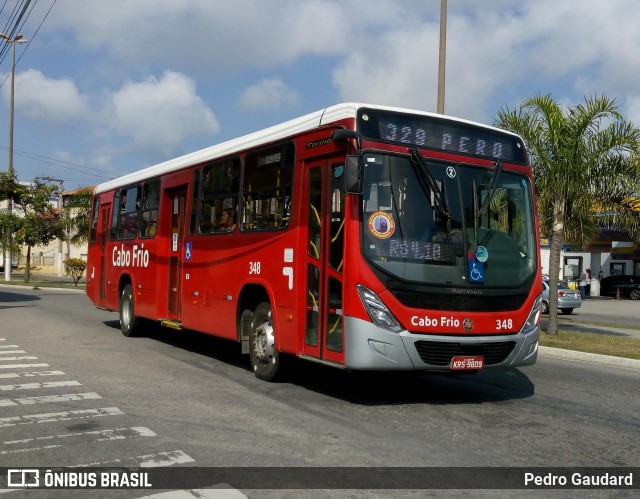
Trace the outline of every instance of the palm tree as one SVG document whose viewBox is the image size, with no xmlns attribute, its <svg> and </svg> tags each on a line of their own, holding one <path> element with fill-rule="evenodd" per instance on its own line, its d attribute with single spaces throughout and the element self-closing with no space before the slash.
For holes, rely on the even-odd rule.
<svg viewBox="0 0 640 499">
<path fill-rule="evenodd" d="M 552 234 L 549 264 L 550 286 L 549 323 L 547 334 L 557 334 L 557 283 L 559 275 L 561 250 L 565 241 L 580 247 L 598 236 L 601 226 L 618 227 L 629 232 L 635 238 L 640 232 L 640 213 L 632 209 L 629 200 L 640 193 L 640 131 L 620 115 L 614 100 L 602 96 L 585 98 L 585 103 L 565 110 L 547 94 L 525 100 L 518 110 L 500 109 L 495 120 L 496 126 L 518 133 L 526 142 L 532 161 L 536 189 L 540 228 L 542 234 Z"/>
<path fill-rule="evenodd" d="M 66 243 L 66 254 L 70 255 L 70 245 L 79 246 L 87 243 L 89 234 L 91 214 L 91 206 L 94 187 L 81 187 L 74 191 L 63 193 L 64 202 L 61 214 L 64 230 L 64 239 Z"/>
</svg>

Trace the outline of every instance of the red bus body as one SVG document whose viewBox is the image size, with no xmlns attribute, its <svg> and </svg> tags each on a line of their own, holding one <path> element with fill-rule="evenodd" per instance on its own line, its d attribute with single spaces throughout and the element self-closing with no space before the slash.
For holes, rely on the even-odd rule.
<svg viewBox="0 0 640 499">
<path fill-rule="evenodd" d="M 387 370 L 475 370 L 486 367 L 531 365 L 536 361 L 542 291 L 537 226 L 530 168 L 521 140 L 515 135 L 477 124 L 417 111 L 350 103 L 342 104 L 109 181 L 96 187 L 88 255 L 87 295 L 98 308 L 119 311 L 124 335 L 138 334 L 147 318 L 172 328 L 193 330 L 241 342 L 259 378 L 272 379 L 280 364 L 280 352 L 343 368 Z M 436 227 L 444 218 L 445 238 L 418 241 L 418 230 Z M 222 228 L 219 219 L 225 209 L 236 219 L 234 228 Z M 503 152 L 508 140 L 517 152 L 514 158 Z M 456 234 L 465 236 L 467 244 L 454 242 Z"/>
</svg>

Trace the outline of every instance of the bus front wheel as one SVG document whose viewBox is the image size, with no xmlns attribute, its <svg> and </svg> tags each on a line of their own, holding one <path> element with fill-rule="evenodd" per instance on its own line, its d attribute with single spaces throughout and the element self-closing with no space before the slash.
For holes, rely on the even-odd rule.
<svg viewBox="0 0 640 499">
<path fill-rule="evenodd" d="M 126 284 L 123 288 L 121 295 L 120 294 L 119 311 L 120 325 L 123 335 L 129 337 L 138 335 L 139 325 L 139 320 L 134 313 L 134 303 L 131 284 Z"/>
<path fill-rule="evenodd" d="M 272 381 L 280 369 L 280 357 L 278 352 L 275 347 L 275 334 L 273 316 L 271 306 L 267 301 L 259 304 L 254 313 L 251 328 L 249 344 L 249 351 L 251 363 L 254 373 L 257 378 L 265 381 Z"/>
</svg>

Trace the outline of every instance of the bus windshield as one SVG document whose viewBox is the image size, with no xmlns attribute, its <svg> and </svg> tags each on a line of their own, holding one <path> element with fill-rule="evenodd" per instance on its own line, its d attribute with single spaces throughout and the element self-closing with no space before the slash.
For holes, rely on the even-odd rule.
<svg viewBox="0 0 640 499">
<path fill-rule="evenodd" d="M 525 175 L 502 170 L 498 163 L 495 169 L 423 158 L 419 161 L 409 156 L 378 153 L 365 153 L 363 157 L 364 167 L 363 214 L 362 221 L 363 251 L 369 263 L 383 272 L 401 280 L 417 283 L 458 287 L 513 288 L 523 285 L 535 273 L 537 261 L 531 182 Z"/>
</svg>

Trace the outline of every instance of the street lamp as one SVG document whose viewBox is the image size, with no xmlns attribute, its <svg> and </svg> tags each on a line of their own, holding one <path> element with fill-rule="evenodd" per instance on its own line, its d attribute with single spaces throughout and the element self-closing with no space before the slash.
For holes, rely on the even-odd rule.
<svg viewBox="0 0 640 499">
<path fill-rule="evenodd" d="M 9 134 L 9 146 L 8 169 L 9 178 L 12 178 L 14 173 L 13 160 L 13 135 L 14 113 L 14 98 L 15 76 L 15 43 L 26 43 L 30 41 L 24 38 L 21 34 L 17 34 L 12 38 L 4 33 L 0 33 L 0 37 L 12 45 L 11 87 L 10 92 Z M 11 278 L 12 257 L 11 254 L 12 236 L 9 232 L 8 239 L 8 252 L 5 248 L 4 255 L 4 265 L 5 281 L 9 282 Z M 7 213 L 12 214 L 12 200 L 9 198 Z"/>
</svg>

